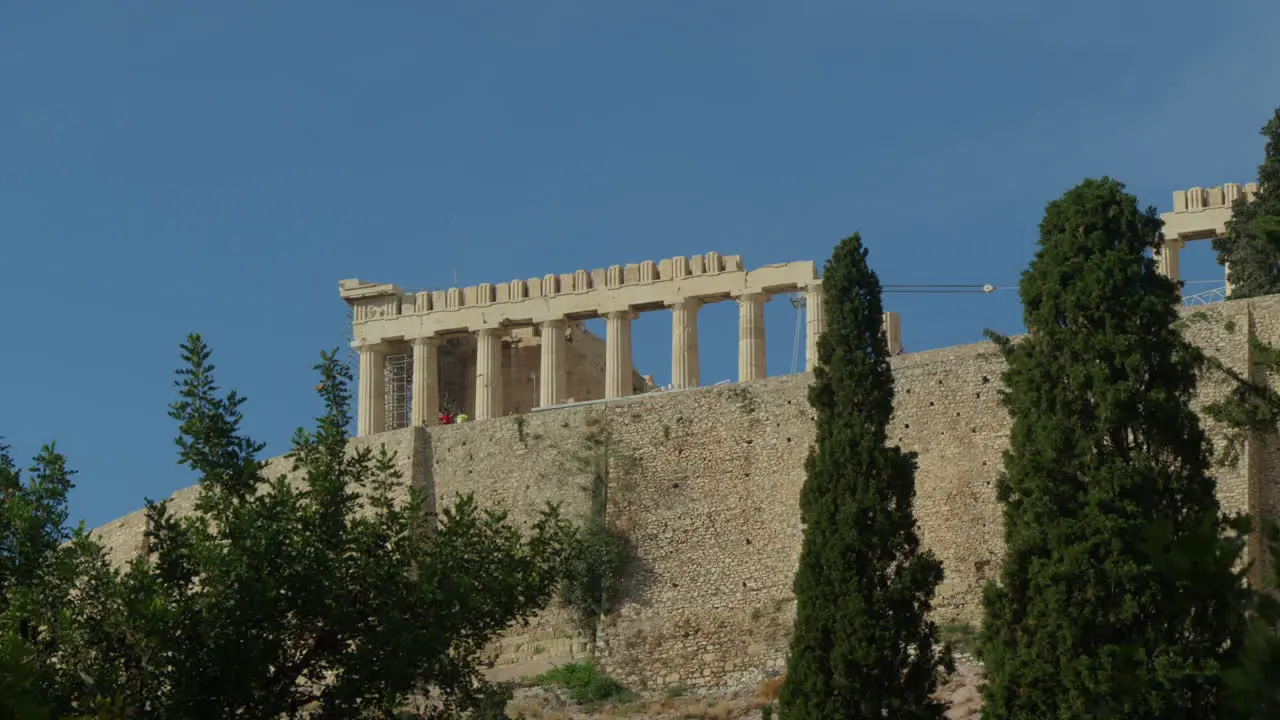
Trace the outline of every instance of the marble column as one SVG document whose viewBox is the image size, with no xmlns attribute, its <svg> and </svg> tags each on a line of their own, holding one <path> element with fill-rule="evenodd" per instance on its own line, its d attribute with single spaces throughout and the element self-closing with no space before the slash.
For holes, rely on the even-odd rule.
<svg viewBox="0 0 1280 720">
<path fill-rule="evenodd" d="M 539 378 L 540 383 L 539 404 L 542 408 L 560 404 L 564 396 L 567 365 L 566 358 L 566 322 L 563 318 L 540 322 L 541 334 L 541 360 Z"/>
<path fill-rule="evenodd" d="M 746 293 L 737 298 L 740 312 L 739 329 L 739 383 L 767 377 L 765 345 L 764 306 L 767 296 L 762 293 Z"/>
<path fill-rule="evenodd" d="M 502 342 L 503 331 L 499 328 L 486 328 L 477 331 L 477 345 L 475 387 L 475 420 L 480 420 L 500 417 L 503 411 Z"/>
<path fill-rule="evenodd" d="M 358 346 L 359 362 L 357 420 L 357 436 L 366 436 L 382 432 L 386 429 L 385 386 L 385 366 L 386 350 L 385 346 L 374 344 Z"/>
<path fill-rule="evenodd" d="M 688 298 L 668 304 L 672 312 L 672 389 L 697 388 L 700 384 L 699 352 L 698 337 L 698 312 L 702 304 L 699 299 Z"/>
<path fill-rule="evenodd" d="M 805 305 L 806 327 L 806 370 L 812 372 L 819 362 L 819 355 L 818 351 L 819 339 L 826 328 L 826 322 L 823 289 L 821 281 L 815 281 L 806 287 Z"/>
<path fill-rule="evenodd" d="M 1157 271 L 1177 283 L 1180 279 L 1180 250 L 1186 245 L 1185 241 L 1175 238 L 1165 238 L 1155 257 Z"/>
<path fill-rule="evenodd" d="M 431 336 L 412 339 L 413 354 L 412 377 L 412 426 L 424 426 L 437 424 L 440 410 L 439 372 L 438 359 L 438 338 Z"/>
<path fill-rule="evenodd" d="M 606 347 L 605 398 L 627 397 L 633 393 L 633 373 L 631 339 L 631 323 L 634 313 L 628 309 L 606 313 Z"/>
</svg>

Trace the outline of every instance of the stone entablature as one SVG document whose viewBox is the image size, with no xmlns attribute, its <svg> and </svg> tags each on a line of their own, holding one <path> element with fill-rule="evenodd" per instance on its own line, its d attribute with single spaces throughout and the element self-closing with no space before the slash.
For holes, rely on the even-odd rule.
<svg viewBox="0 0 1280 720">
<path fill-rule="evenodd" d="M 1225 236 L 1227 222 L 1231 219 L 1234 203 L 1241 197 L 1251 202 L 1257 195 L 1258 183 L 1227 183 L 1221 186 L 1205 188 L 1197 187 L 1173 192 L 1173 210 L 1160 216 L 1164 222 L 1163 233 L 1164 240 L 1156 255 L 1157 266 L 1160 272 L 1175 281 L 1180 280 L 1179 252 L 1188 242 Z M 1230 272 L 1229 266 L 1224 268 L 1226 295 L 1231 295 Z"/>
<path fill-rule="evenodd" d="M 440 340 L 466 333 L 475 337 L 474 408 L 477 421 L 501 416 L 509 405 L 504 396 L 503 338 L 514 328 L 533 328 L 541 337 L 538 407 L 552 407 L 566 402 L 565 324 L 604 317 L 606 326 L 603 398 L 630 396 L 636 388 L 630 327 L 638 312 L 670 310 L 672 321 L 672 390 L 699 387 L 698 311 L 704 304 L 733 300 L 739 305 L 739 382 L 767 378 L 764 303 L 777 294 L 804 293 L 807 371 L 816 363 L 818 339 L 825 328 L 821 283 L 813 261 L 774 264 L 747 271 L 740 256 L 709 252 L 703 255 L 671 258 L 539 278 L 407 294 L 396 285 L 367 283 L 355 278 L 339 282 L 341 296 L 353 309 L 353 345 L 360 353 L 357 435 L 364 436 L 391 428 L 381 414 L 386 394 L 384 359 L 391 344 L 412 345 L 412 426 L 433 424 L 440 402 L 437 366 Z M 901 350 L 901 321 L 894 313 L 884 314 L 891 353 Z"/>
<path fill-rule="evenodd" d="M 511 325 L 534 325 L 550 320 L 603 318 L 612 312 L 659 310 L 686 299 L 713 302 L 751 294 L 773 295 L 801 290 L 818 279 L 813 261 L 769 265 L 750 271 L 744 270 L 741 257 L 710 252 L 699 256 L 673 258 L 558 275 L 443 290 L 406 293 L 394 284 L 373 284 L 354 279 L 340 281 L 341 297 L 353 306 L 356 341 L 394 338 L 410 339 L 454 332 L 468 332 Z"/>
</svg>

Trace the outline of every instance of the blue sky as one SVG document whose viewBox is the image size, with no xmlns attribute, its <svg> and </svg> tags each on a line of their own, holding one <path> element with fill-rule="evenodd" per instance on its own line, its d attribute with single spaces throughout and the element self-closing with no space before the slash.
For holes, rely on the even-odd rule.
<svg viewBox="0 0 1280 720">
<path fill-rule="evenodd" d="M 1257 130 L 1280 101 L 1280 4 L 1253 0 L 1224 13 L 1190 0 L 1030 2 L 1007 0 L 656 2 L 589 0 L 466 3 L 212 2 L 65 1 L 0 4 L 0 262 L 6 325 L 0 360 L 0 432 L 23 462 L 53 438 L 80 471 L 71 514 L 97 525 L 192 482 L 175 463 L 173 422 L 166 416 L 181 340 L 198 330 L 212 343 L 222 383 L 248 395 L 248 430 L 276 455 L 319 410 L 311 369 L 321 350 L 343 343 L 347 327 L 336 281 L 351 276 L 416 288 L 492 282 L 714 250 L 743 255 L 747 265 L 825 257 L 840 238 L 861 230 L 884 283 L 1015 284 L 1032 253 L 1043 205 L 1085 177 L 1108 174 L 1123 180 L 1142 201 L 1168 211 L 1173 189 L 1253 180 L 1263 147 Z M 901 313 L 908 350 L 980 341 L 984 327 L 1014 333 L 1022 327 L 1015 289 L 984 295 L 887 295 L 886 306 Z M 707 307 L 701 317 L 704 384 L 733 377 L 736 369 L 736 310 L 726 304 Z M 652 313 L 635 323 L 636 364 L 665 383 L 669 375 L 669 319 Z M 795 311 L 781 298 L 767 310 L 770 373 L 790 372 Z M 1193 281 L 1221 277 L 1206 243 L 1187 250 L 1184 275 Z"/>
</svg>

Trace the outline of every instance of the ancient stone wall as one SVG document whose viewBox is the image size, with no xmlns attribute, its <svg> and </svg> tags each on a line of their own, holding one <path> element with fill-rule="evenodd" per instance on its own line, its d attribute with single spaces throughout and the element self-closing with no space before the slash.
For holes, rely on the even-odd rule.
<svg viewBox="0 0 1280 720">
<path fill-rule="evenodd" d="M 813 414 L 805 396 L 812 376 L 805 373 L 754 382 L 640 396 L 466 424 L 402 430 L 357 440 L 359 444 L 386 442 L 401 455 L 401 467 L 443 506 L 462 492 L 474 492 L 482 502 L 509 509 L 516 520 L 527 521 L 548 501 L 560 502 L 568 514 L 579 515 L 587 509 L 587 476 L 579 462 L 588 433 L 608 431 L 611 463 L 610 517 L 634 542 L 638 558 L 627 574 L 625 602 L 600 628 L 596 654 L 608 670 L 630 684 L 660 687 L 678 684 L 706 687 L 745 685 L 783 667 L 794 610 L 791 586 L 803 535 L 797 503 L 813 433 Z M 943 560 L 946 576 L 935 603 L 939 620 L 977 621 L 982 584 L 1000 571 L 1002 516 L 993 491 L 1008 439 L 1009 419 L 999 403 L 1003 362 L 992 344 L 981 343 L 894 357 L 896 411 L 889 437 L 918 456 L 916 509 L 924 543 Z M 1234 369 L 1247 373 L 1250 333 L 1280 344 L 1280 296 L 1184 309 L 1187 338 Z M 591 650 L 563 608 L 552 608 L 499 644 L 501 664 L 574 658 Z M 1274 516 L 1280 500 L 1272 469 L 1280 462 L 1280 443 L 1257 443 L 1238 467 L 1219 470 L 1220 495 L 1226 510 L 1257 510 Z M 101 528 L 98 535 L 122 555 L 133 552 L 142 535 L 138 512 Z M 1223 380 L 1205 379 L 1196 405 L 1219 396 L 1230 386 Z M 1221 429 L 1210 425 L 1211 436 L 1221 441 Z"/>
</svg>

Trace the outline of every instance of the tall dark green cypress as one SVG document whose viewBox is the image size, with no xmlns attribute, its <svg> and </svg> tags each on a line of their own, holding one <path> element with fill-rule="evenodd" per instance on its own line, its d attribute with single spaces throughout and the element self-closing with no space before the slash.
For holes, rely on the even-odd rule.
<svg viewBox="0 0 1280 720">
<path fill-rule="evenodd" d="M 1263 163 L 1258 168 L 1259 191 L 1251 203 L 1242 197 L 1234 204 L 1232 220 L 1228 223 L 1226 236 L 1212 240 L 1220 264 L 1229 264 L 1233 298 L 1243 298 L 1280 293 L 1280 109 L 1276 109 L 1271 119 L 1262 127 L 1261 132 L 1267 139 Z"/>
<path fill-rule="evenodd" d="M 1234 567 L 1242 546 L 1221 515 L 1206 436 L 1189 405 L 1197 384 L 1194 351 L 1174 326 L 1179 301 L 1174 283 L 1156 273 L 1153 260 L 1143 255 L 1161 228 L 1153 207 L 1142 212 L 1120 182 L 1105 178 L 1087 180 L 1048 206 L 1040 228 L 1039 248 L 1020 285 L 1029 337 L 1018 342 L 994 335 L 1008 363 L 1003 400 L 1014 423 L 997 490 L 1004 511 L 1007 552 L 1000 581 L 987 586 L 981 649 L 986 668 L 984 719 L 1220 718 L 1223 669 L 1240 639 L 1248 595 Z"/>
<path fill-rule="evenodd" d="M 823 278 L 824 306 L 828 326 L 819 343 L 819 360 L 808 399 L 816 411 L 816 442 L 806 462 L 807 478 L 800 499 L 805 532 L 795 584 L 797 615 L 785 682 L 780 695 L 780 716 L 786 720 L 898 719 L 942 718 L 946 706 L 933 698 L 940 673 L 954 671 L 949 652 L 938 647 L 936 626 L 925 617 L 943 575 L 941 563 L 930 553 L 921 551 L 913 512 L 915 455 L 885 444 L 894 398 L 887 341 L 882 328 L 881 287 L 858 234 L 841 241 L 826 264 Z"/>
</svg>

